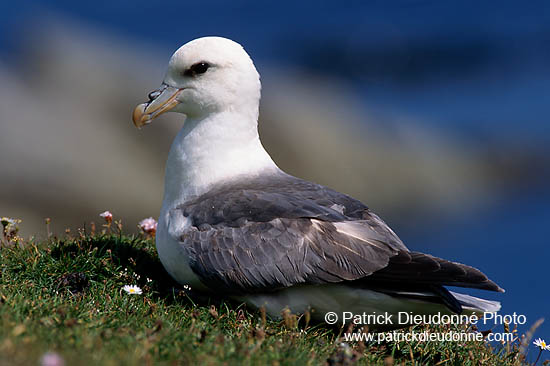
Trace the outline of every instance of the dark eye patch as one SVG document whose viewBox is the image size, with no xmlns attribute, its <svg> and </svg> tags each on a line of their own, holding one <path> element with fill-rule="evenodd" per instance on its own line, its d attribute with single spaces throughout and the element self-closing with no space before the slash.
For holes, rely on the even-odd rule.
<svg viewBox="0 0 550 366">
<path fill-rule="evenodd" d="M 197 75 L 202 74 L 206 72 L 210 66 L 211 65 L 206 62 L 200 62 L 193 64 L 189 69 L 185 70 L 184 75 L 193 77 Z"/>
</svg>

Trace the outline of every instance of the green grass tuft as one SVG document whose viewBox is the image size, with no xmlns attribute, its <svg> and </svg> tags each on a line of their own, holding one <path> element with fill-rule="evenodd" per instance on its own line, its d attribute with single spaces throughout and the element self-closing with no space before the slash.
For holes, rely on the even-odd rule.
<svg viewBox="0 0 550 366">
<path fill-rule="evenodd" d="M 1 277 L 0 282 L 0 364 L 19 365 L 37 365 L 44 352 L 58 352 L 65 360 L 67 365 L 85 364 L 118 365 L 196 364 L 207 365 L 229 364 L 258 365 L 414 365 L 522 365 L 517 343 L 504 345 L 499 351 L 482 341 L 460 344 L 456 342 L 432 342 L 413 344 L 405 342 L 374 344 L 356 343 L 342 344 L 341 330 L 321 325 L 306 325 L 303 316 L 297 323 L 288 315 L 284 321 L 266 320 L 260 311 L 247 310 L 245 306 L 220 299 L 206 300 L 176 284 L 166 273 L 159 261 L 152 240 L 137 236 L 113 235 L 107 234 L 92 236 L 82 234 L 77 238 L 53 239 L 47 242 L 3 246 L 0 250 Z M 143 295 L 129 295 L 120 289 L 125 285 L 139 285 L 143 290 Z M 417 327 L 413 331 L 443 331 L 433 327 Z"/>
</svg>

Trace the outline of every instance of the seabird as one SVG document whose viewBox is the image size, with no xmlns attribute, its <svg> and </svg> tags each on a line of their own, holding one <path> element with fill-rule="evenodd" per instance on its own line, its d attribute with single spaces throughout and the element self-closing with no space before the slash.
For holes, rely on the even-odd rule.
<svg viewBox="0 0 550 366">
<path fill-rule="evenodd" d="M 279 169 L 262 146 L 257 129 L 261 86 L 259 75 L 250 57 L 239 43 L 220 37 L 204 37 L 188 42 L 172 54 L 162 86 L 149 94 L 149 101 L 138 105 L 133 112 L 134 125 L 140 128 L 167 111 L 186 115 L 185 123 L 173 142 L 167 161 L 163 202 L 157 229 L 156 246 L 162 265 L 175 280 L 194 289 L 231 297 L 255 307 L 264 306 L 269 315 L 277 318 L 285 307 L 299 314 L 311 309 L 314 317 L 322 320 L 326 312 L 379 313 L 395 314 L 401 312 L 424 314 L 499 311 L 500 303 L 448 291 L 445 285 L 504 292 L 476 268 L 421 253 L 410 251 L 384 221 L 360 201 L 326 187 L 291 176 Z"/>
</svg>

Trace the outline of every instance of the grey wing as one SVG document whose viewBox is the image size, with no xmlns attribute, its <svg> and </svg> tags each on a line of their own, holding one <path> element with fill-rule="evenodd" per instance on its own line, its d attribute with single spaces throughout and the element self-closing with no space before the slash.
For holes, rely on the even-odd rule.
<svg viewBox="0 0 550 366">
<path fill-rule="evenodd" d="M 350 197 L 315 184 L 284 175 L 279 181 L 266 183 L 258 181 L 215 189 L 208 194 L 179 208 L 191 224 L 178 239 L 189 255 L 191 269 L 207 284 L 212 284 L 231 292 L 272 290 L 299 284 L 317 284 L 350 281 L 365 277 L 387 266 L 390 258 L 407 249 L 391 229 L 364 205 Z"/>
<path fill-rule="evenodd" d="M 349 281 L 350 285 L 415 288 L 437 288 L 439 293 L 444 285 L 481 288 L 496 291 L 503 291 L 476 268 L 419 253 L 411 253 L 392 230 L 375 214 L 359 201 L 324 187 L 284 175 L 280 180 L 250 181 L 246 184 L 223 186 L 196 200 L 178 208 L 191 224 L 178 239 L 190 258 L 190 266 L 202 281 L 226 292 L 264 292 L 300 284 L 319 284 Z"/>
<path fill-rule="evenodd" d="M 408 252 L 400 251 L 399 254 L 391 258 L 387 266 L 369 277 L 361 280 L 362 284 L 375 285 L 382 285 L 385 287 L 395 287 L 395 285 L 401 288 L 418 286 L 435 285 L 455 286 L 481 289 L 500 292 L 505 292 L 500 287 L 479 270 L 473 267 L 459 263 L 453 262 L 427 254 L 416 252 Z"/>
<path fill-rule="evenodd" d="M 181 238 L 182 245 L 188 250 L 191 268 L 208 284 L 224 285 L 225 290 L 233 292 L 244 291 L 265 291 L 300 284 L 315 284 L 357 280 L 387 266 L 390 258 L 398 254 L 399 249 L 390 245 L 375 232 L 370 230 L 363 230 L 361 237 L 358 228 L 361 222 L 353 222 L 352 233 L 346 232 L 346 222 L 330 222 L 307 218 L 277 218 L 267 222 L 246 221 L 237 227 L 203 225 L 199 228 L 194 227 L 184 233 Z"/>
</svg>

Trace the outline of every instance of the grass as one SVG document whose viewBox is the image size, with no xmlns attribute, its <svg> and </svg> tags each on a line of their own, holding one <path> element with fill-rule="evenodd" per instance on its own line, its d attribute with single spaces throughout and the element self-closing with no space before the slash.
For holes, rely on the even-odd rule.
<svg viewBox="0 0 550 366">
<path fill-rule="evenodd" d="M 77 237 L 51 238 L 46 241 L 3 245 L 0 249 L 0 365 L 37 365 L 44 352 L 56 352 L 64 358 L 67 365 L 155 365 L 159 364 L 180 365 L 196 364 L 207 365 L 399 365 L 523 365 L 517 342 L 496 348 L 484 342 L 424 342 L 388 342 L 368 344 L 361 342 L 342 343 L 342 330 L 321 324 L 307 324 L 306 319 L 287 314 L 282 321 L 266 319 L 262 312 L 249 310 L 242 304 L 236 304 L 223 299 L 205 299 L 175 283 L 164 270 L 158 259 L 152 240 L 141 236 L 106 234 L 91 235 L 80 232 Z M 130 295 L 120 289 L 126 284 L 138 284 L 143 290 L 143 295 Z M 417 327 L 411 331 L 447 331 L 436 327 Z"/>
</svg>

